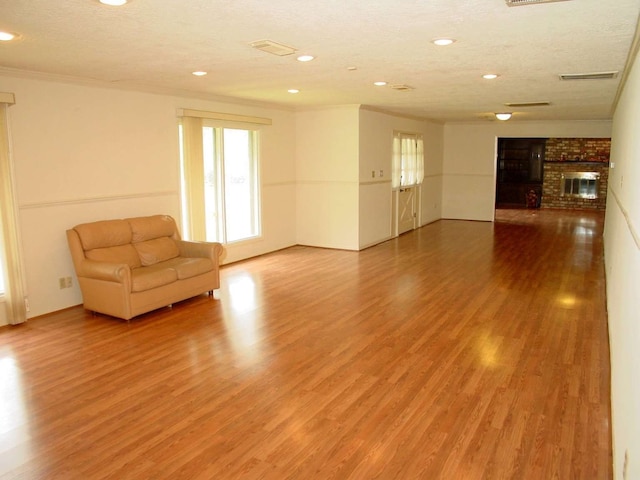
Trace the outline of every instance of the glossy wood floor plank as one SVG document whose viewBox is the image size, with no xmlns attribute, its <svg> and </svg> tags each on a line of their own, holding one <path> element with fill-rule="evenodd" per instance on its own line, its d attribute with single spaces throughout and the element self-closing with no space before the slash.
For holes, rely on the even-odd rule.
<svg viewBox="0 0 640 480">
<path fill-rule="evenodd" d="M 384 479 L 611 479 L 610 378 L 602 245 L 602 212 L 499 211 L 495 223 L 442 220 L 360 253 L 296 247 L 222 268 L 221 301 L 202 296 L 135 318 L 130 324 L 74 308 L 29 321 L 26 325 L 0 328 L 0 479 Z"/>
</svg>

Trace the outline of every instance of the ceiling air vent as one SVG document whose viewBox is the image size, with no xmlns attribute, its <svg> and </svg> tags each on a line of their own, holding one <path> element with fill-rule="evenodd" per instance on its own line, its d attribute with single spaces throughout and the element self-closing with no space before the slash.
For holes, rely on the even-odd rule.
<svg viewBox="0 0 640 480">
<path fill-rule="evenodd" d="M 559 74 L 560 80 L 594 80 L 613 79 L 617 77 L 619 71 L 612 71 L 610 72 L 582 73 L 583 74 Z"/>
<path fill-rule="evenodd" d="M 254 48 L 265 52 L 280 56 L 284 56 L 289 55 L 294 53 L 298 50 L 289 46 L 268 40 L 260 40 L 250 43 L 249 45 Z"/>
<path fill-rule="evenodd" d="M 527 5 L 544 3 L 548 3 L 564 1 L 570 1 L 568 0 L 505 0 L 507 5 L 510 7 L 515 6 L 520 6 Z"/>
<path fill-rule="evenodd" d="M 400 91 L 409 91 L 414 89 L 414 88 L 408 85 L 404 84 L 394 84 L 389 86 L 391 87 L 389 88 Z"/>
<path fill-rule="evenodd" d="M 543 102 L 533 102 L 511 103 L 505 103 L 505 106 L 518 108 L 525 107 L 550 106 L 550 102 L 546 101 L 541 101 Z"/>
</svg>

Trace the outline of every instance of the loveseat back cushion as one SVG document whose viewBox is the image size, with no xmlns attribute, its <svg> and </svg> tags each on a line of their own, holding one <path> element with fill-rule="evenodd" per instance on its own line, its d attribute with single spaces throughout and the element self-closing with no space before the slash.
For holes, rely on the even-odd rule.
<svg viewBox="0 0 640 480">
<path fill-rule="evenodd" d="M 134 243 L 133 246 L 137 252 L 142 266 L 148 266 L 174 258 L 179 255 L 179 249 L 172 237 L 164 237 L 156 238 L 149 240 Z"/>
<path fill-rule="evenodd" d="M 80 239 L 84 251 L 101 248 L 117 246 L 129 244 L 132 242 L 132 232 L 130 224 L 125 220 L 106 220 L 89 223 L 81 224 L 74 227 Z"/>
<path fill-rule="evenodd" d="M 174 219 L 168 215 L 153 215 L 155 216 L 139 217 L 126 219 L 130 226 L 132 234 L 131 243 L 136 243 L 163 237 L 172 237 L 178 241 L 177 228 Z"/>
<path fill-rule="evenodd" d="M 141 266 L 141 261 L 137 251 L 131 244 L 127 244 L 112 247 L 98 248 L 86 251 L 84 252 L 87 259 L 98 261 L 116 263 L 127 263 L 132 268 L 137 268 Z"/>
</svg>

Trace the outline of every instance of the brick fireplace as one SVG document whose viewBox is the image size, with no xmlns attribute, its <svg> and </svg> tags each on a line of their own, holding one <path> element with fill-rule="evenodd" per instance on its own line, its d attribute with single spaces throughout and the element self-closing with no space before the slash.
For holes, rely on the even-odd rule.
<svg viewBox="0 0 640 480">
<path fill-rule="evenodd" d="M 545 145 L 545 157 L 541 208 L 582 209 L 605 209 L 606 202 L 609 167 L 610 139 L 574 138 L 548 138 Z"/>
</svg>

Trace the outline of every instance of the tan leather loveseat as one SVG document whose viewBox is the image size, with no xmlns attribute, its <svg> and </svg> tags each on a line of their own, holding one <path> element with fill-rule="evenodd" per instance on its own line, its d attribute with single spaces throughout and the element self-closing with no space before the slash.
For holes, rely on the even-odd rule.
<svg viewBox="0 0 640 480">
<path fill-rule="evenodd" d="M 219 288 L 219 257 L 222 252 L 222 245 L 218 243 L 182 241 L 173 218 L 166 215 L 100 221 L 78 225 L 67 231 L 67 238 L 83 299 L 84 308 L 128 320 L 143 313 L 207 292 L 211 294 Z"/>
</svg>

